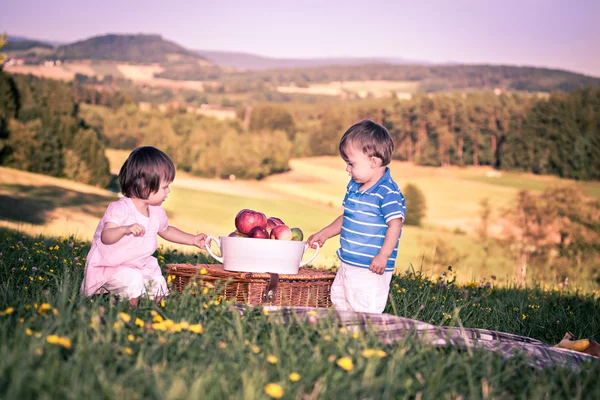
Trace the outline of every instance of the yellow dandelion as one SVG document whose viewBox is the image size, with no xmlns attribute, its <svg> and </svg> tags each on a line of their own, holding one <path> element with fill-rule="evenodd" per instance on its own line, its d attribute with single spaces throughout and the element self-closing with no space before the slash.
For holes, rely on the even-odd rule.
<svg viewBox="0 0 600 400">
<path fill-rule="evenodd" d="M 316 317 L 318 315 L 316 311 L 312 310 L 309 312 L 310 317 L 311 316 L 315 316 Z"/>
<path fill-rule="evenodd" d="M 356 333 L 353 333 L 352 337 L 355 339 L 357 339 L 361 336 L 360 335 L 358 332 L 354 332 Z"/>
<path fill-rule="evenodd" d="M 377 352 L 376 353 L 377 357 L 382 358 L 386 357 L 387 355 L 385 351 L 380 349 L 379 349 L 375 351 Z"/>
<path fill-rule="evenodd" d="M 135 326 L 136 325 L 140 327 L 144 327 L 144 321 L 139 318 L 136 318 L 135 322 Z"/>
<path fill-rule="evenodd" d="M 131 321 L 131 316 L 126 313 L 122 312 L 119 312 L 117 317 L 125 323 L 127 323 Z"/>
<path fill-rule="evenodd" d="M 166 303 L 163 299 L 162 301 L 161 299 L 160 305 L 163 309 L 165 307 Z"/>
<path fill-rule="evenodd" d="M 200 324 L 190 324 L 188 330 L 194 333 L 201 334 L 203 333 L 203 326 Z"/>
<path fill-rule="evenodd" d="M 152 329 L 160 331 L 166 331 L 167 329 L 167 328 L 164 322 L 160 322 L 158 323 L 154 323 L 151 325 Z"/>
<path fill-rule="evenodd" d="M 260 353 L 260 347 L 256 345 L 254 345 L 251 347 L 251 351 L 256 354 Z"/>
<path fill-rule="evenodd" d="M 272 355 L 268 355 L 266 359 L 268 363 L 273 364 L 277 364 L 278 360 L 278 358 L 276 356 Z"/>
<path fill-rule="evenodd" d="M 27 327 L 25 331 L 28 336 L 32 336 L 33 335 L 33 331 L 29 328 L 28 329 Z"/>
<path fill-rule="evenodd" d="M 203 289 L 203 293 L 205 294 L 209 293 L 209 289 L 208 287 L 204 287 Z"/>
<path fill-rule="evenodd" d="M 522 314 L 522 318 L 521 316 L 522 320 L 524 320 L 528 317 L 524 314 Z"/>
<path fill-rule="evenodd" d="M 68 349 L 71 348 L 71 340 L 65 337 L 57 336 L 59 335 L 51 335 L 47 336 L 46 341 L 51 344 L 56 344 Z"/>
<path fill-rule="evenodd" d="M 123 347 L 122 349 L 121 347 L 121 352 L 128 355 L 133 355 L 134 353 L 132 349 L 128 347 Z"/>
<path fill-rule="evenodd" d="M 269 314 L 268 310 L 267 309 L 263 309 L 263 315 L 268 316 Z"/>
<path fill-rule="evenodd" d="M 206 275 L 208 272 L 206 268 L 202 268 L 200 272 L 201 275 Z"/>
<path fill-rule="evenodd" d="M 375 355 L 375 350 L 373 349 L 366 349 L 361 352 L 362 356 L 366 358 L 369 358 Z"/>
<path fill-rule="evenodd" d="M 164 319 L 159 315 L 155 315 L 153 318 L 153 320 L 154 322 L 159 323 L 163 322 Z"/>
<path fill-rule="evenodd" d="M 337 360 L 337 365 L 341 368 L 347 371 L 352 371 L 354 366 L 353 367 L 353 362 L 351 358 L 349 357 L 343 357 Z"/>
<path fill-rule="evenodd" d="M 3 315 L 9 315 L 13 313 L 14 312 L 14 308 L 12 307 L 8 307 L 4 310 Z"/>
<path fill-rule="evenodd" d="M 280 384 L 273 383 L 268 383 L 264 388 L 266 394 L 272 398 L 278 399 L 284 396 L 284 391 Z"/>
<path fill-rule="evenodd" d="M 134 335 L 130 334 L 128 336 L 128 341 L 133 342 L 135 339 Z"/>
<path fill-rule="evenodd" d="M 298 373 L 294 372 L 293 372 L 288 375 L 290 381 L 295 382 L 299 381 L 301 378 L 301 377 Z"/>
</svg>

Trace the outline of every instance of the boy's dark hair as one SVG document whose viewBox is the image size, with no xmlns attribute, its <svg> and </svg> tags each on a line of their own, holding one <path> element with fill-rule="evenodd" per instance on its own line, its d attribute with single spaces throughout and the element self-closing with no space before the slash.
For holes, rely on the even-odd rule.
<svg viewBox="0 0 600 400">
<path fill-rule="evenodd" d="M 366 119 L 358 122 L 353 125 L 346 131 L 341 139 L 339 146 L 339 151 L 343 159 L 347 160 L 346 148 L 348 144 L 353 144 L 362 150 L 367 156 L 381 158 L 383 166 L 388 165 L 391 161 L 394 148 L 394 143 L 389 133 L 386 128 L 370 120 Z"/>
<path fill-rule="evenodd" d="M 132 151 L 120 170 L 119 175 L 119 182 L 122 194 L 128 197 L 133 197 L 141 199 L 147 199 L 151 193 L 157 192 L 160 188 L 161 180 L 165 182 L 173 182 L 175 175 L 175 167 L 169 156 L 162 151 L 152 146 L 139 147 Z"/>
</svg>

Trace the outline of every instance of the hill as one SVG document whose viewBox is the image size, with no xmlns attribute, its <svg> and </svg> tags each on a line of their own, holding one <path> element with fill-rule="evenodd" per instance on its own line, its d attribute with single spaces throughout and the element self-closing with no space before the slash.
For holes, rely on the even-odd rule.
<svg viewBox="0 0 600 400">
<path fill-rule="evenodd" d="M 20 51 L 32 49 L 36 48 L 51 49 L 54 47 L 51 43 L 45 41 L 27 38 L 18 36 L 7 35 L 7 42 L 5 46 L 2 50 L 6 52 Z"/>
<path fill-rule="evenodd" d="M 109 34 L 90 38 L 70 44 L 59 46 L 55 49 L 54 56 L 61 60 L 98 60 L 119 62 L 173 64 L 187 63 L 196 64 L 210 64 L 207 60 L 195 53 L 173 42 L 164 39 L 159 35 L 147 35 L 143 34 L 131 35 Z"/>
<path fill-rule="evenodd" d="M 428 64 L 423 62 L 398 58 L 356 58 L 352 57 L 338 58 L 277 58 L 264 56 L 241 52 L 235 52 L 208 50 L 196 50 L 196 53 L 216 64 L 223 67 L 235 68 L 241 70 L 258 70 L 285 69 L 306 68 L 328 66 L 350 66 L 381 63 L 400 64 Z"/>
</svg>

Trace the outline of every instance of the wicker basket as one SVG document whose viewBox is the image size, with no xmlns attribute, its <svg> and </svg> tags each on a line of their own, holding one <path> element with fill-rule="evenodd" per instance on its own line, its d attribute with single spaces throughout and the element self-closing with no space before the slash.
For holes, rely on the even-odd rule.
<svg viewBox="0 0 600 400">
<path fill-rule="evenodd" d="M 165 270 L 166 274 L 173 276 L 172 282 L 177 290 L 182 291 L 186 285 L 194 281 L 200 289 L 210 282 L 210 287 L 220 287 L 226 299 L 256 305 L 260 304 L 267 305 L 290 306 L 331 307 L 330 289 L 335 277 L 335 272 L 304 268 L 300 268 L 298 275 L 267 273 L 231 272 L 223 270 L 223 266 L 219 264 L 200 264 L 196 265 L 184 264 L 167 264 Z M 216 285 L 219 281 L 222 285 Z"/>
</svg>

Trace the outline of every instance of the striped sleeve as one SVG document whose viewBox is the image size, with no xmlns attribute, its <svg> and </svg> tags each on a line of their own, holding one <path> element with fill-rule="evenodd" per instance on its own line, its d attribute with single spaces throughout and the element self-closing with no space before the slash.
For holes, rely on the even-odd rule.
<svg viewBox="0 0 600 400">
<path fill-rule="evenodd" d="M 385 194 L 381 203 L 381 210 L 384 217 L 386 223 L 393 219 L 400 218 L 405 219 L 406 211 L 406 204 L 405 199 L 402 193 L 398 190 L 389 190 L 387 194 Z"/>
</svg>

